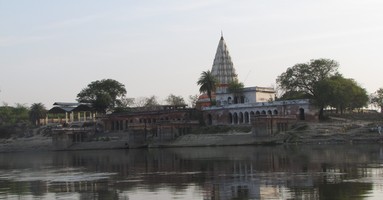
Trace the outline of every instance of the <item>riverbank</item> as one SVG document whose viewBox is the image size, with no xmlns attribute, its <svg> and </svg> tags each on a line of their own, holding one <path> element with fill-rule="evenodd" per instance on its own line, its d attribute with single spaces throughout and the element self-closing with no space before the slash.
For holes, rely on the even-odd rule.
<svg viewBox="0 0 383 200">
<path fill-rule="evenodd" d="M 347 119 L 334 117 L 325 122 L 310 122 L 298 123 L 290 130 L 284 133 L 277 134 L 269 137 L 257 137 L 252 134 L 249 127 L 218 127 L 202 128 L 192 134 L 182 136 L 171 142 L 159 144 L 149 144 L 149 147 L 176 147 L 209 146 L 249 145 L 280 144 L 333 144 L 356 143 L 383 143 L 383 135 L 379 134 L 376 128 L 381 123 L 379 121 Z M 33 131 L 35 132 L 27 137 L 15 137 L 7 139 L 0 139 L 0 152 L 38 151 L 51 151 L 55 149 L 52 143 L 52 138 L 39 133 L 39 131 Z M 105 149 L 118 149 L 127 148 L 125 141 L 113 140 L 108 141 L 98 141 L 78 143 L 70 147 L 68 150 Z M 126 133 L 118 133 L 122 135 Z"/>
</svg>

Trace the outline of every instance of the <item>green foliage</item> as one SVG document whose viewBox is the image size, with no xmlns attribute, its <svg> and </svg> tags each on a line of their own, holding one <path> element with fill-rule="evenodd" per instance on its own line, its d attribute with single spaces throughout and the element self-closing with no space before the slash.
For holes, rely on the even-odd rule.
<svg viewBox="0 0 383 200">
<path fill-rule="evenodd" d="M 316 94 L 314 88 L 317 83 L 322 80 L 336 74 L 338 68 L 338 64 L 336 61 L 328 59 L 318 59 L 316 60 L 312 60 L 308 63 L 303 63 L 297 64 L 289 68 L 277 78 L 277 82 L 282 90 L 286 92 L 292 91 L 296 91 L 301 92 L 315 99 Z"/>
<path fill-rule="evenodd" d="M 114 101 L 110 95 L 106 93 L 98 93 L 97 95 L 96 93 L 96 98 L 95 100 L 91 102 L 94 108 L 99 111 L 104 112 L 109 108 L 112 109 L 115 107 L 113 103 Z"/>
<path fill-rule="evenodd" d="M 195 108 L 197 102 L 199 98 L 199 95 L 197 94 L 195 95 L 189 95 L 189 101 L 191 108 Z"/>
<path fill-rule="evenodd" d="M 371 94 L 370 101 L 370 102 L 376 106 L 380 107 L 382 112 L 383 108 L 383 88 L 379 88 L 375 93 Z"/>
<path fill-rule="evenodd" d="M 150 97 L 145 99 L 144 107 L 150 107 L 157 106 L 159 105 L 156 95 L 155 97 L 154 95 Z"/>
<path fill-rule="evenodd" d="M 86 88 L 82 89 L 80 93 L 77 96 L 79 102 L 92 103 L 96 110 L 102 112 L 106 112 L 107 109 L 111 109 L 122 104 L 122 100 L 126 94 L 126 90 L 124 85 L 115 80 L 111 79 L 102 79 L 104 80 L 99 80 L 91 82 Z"/>
<path fill-rule="evenodd" d="M 237 94 L 241 94 L 243 90 L 244 86 L 245 85 L 241 82 L 240 82 L 236 79 L 234 80 L 233 81 L 229 83 L 228 87 L 228 91 L 231 93 Z"/>
<path fill-rule="evenodd" d="M 21 104 L 17 104 L 16 107 L 7 106 L 7 105 L 0 107 L 0 125 L 14 125 L 18 123 L 23 123 L 28 122 L 29 114 L 28 116 L 29 109 L 25 106 Z"/>
<path fill-rule="evenodd" d="M 29 112 L 29 119 L 33 125 L 39 125 L 39 120 L 46 117 L 47 111 L 45 107 L 42 103 L 35 103 L 31 105 Z"/>
<path fill-rule="evenodd" d="M 320 109 L 319 116 L 320 120 L 323 116 L 323 112 L 324 106 L 321 100 L 318 100 L 319 96 L 319 90 L 316 89 L 318 83 L 334 75 L 338 74 L 337 70 L 339 66 L 337 62 L 333 60 L 327 59 L 318 59 L 316 60 L 312 60 L 308 63 L 303 63 L 297 64 L 289 68 L 277 78 L 277 82 L 280 88 L 286 93 L 295 94 L 299 94 L 313 100 L 318 105 Z"/>
<path fill-rule="evenodd" d="M 25 106 L 21 104 L 17 104 L 16 107 L 13 107 L 6 105 L 0 107 L 0 138 L 7 138 L 11 137 L 11 135 L 18 133 L 19 130 L 23 130 L 27 127 L 28 123 L 28 115 L 29 109 Z"/>
<path fill-rule="evenodd" d="M 197 80 L 197 85 L 201 86 L 200 87 L 199 91 L 201 92 L 199 93 L 204 93 L 206 92 L 209 98 L 211 103 L 212 103 L 212 92 L 214 92 L 216 88 L 217 81 L 215 77 L 212 74 L 210 70 L 208 70 L 202 72 L 200 77 L 198 81 Z"/>
<path fill-rule="evenodd" d="M 344 78 L 340 75 L 336 75 L 329 78 L 325 79 L 321 81 L 316 84 L 315 89 L 317 94 L 316 99 L 318 105 L 326 106 L 330 106 L 336 108 L 342 113 L 346 110 L 352 110 L 356 109 L 361 108 L 367 105 L 368 100 L 368 96 L 366 90 L 360 87 L 357 82 L 352 79 L 348 79 Z"/>
<path fill-rule="evenodd" d="M 311 97 L 306 93 L 302 91 L 288 91 L 284 93 L 278 100 L 287 100 L 302 99 L 306 99 Z"/>
<path fill-rule="evenodd" d="M 185 105 L 185 102 L 182 96 L 178 96 L 171 94 L 164 100 L 168 103 L 166 104 L 173 105 Z"/>
</svg>

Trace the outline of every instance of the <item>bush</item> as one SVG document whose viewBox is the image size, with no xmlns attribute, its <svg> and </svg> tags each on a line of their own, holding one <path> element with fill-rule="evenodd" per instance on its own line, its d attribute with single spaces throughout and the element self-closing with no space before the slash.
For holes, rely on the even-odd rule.
<svg viewBox="0 0 383 200">
<path fill-rule="evenodd" d="M 13 127 L 5 126 L 1 126 L 0 129 L 0 138 L 4 138 L 6 139 L 10 138 L 13 134 L 16 134 L 16 132 L 14 128 Z"/>
</svg>

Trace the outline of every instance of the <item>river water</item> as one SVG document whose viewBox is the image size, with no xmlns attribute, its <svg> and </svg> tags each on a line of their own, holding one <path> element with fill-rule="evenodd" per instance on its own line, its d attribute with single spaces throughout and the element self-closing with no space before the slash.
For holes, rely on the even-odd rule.
<svg viewBox="0 0 383 200">
<path fill-rule="evenodd" d="M 295 146 L 262 146 L 183 148 L 85 151 L 4 153 L 0 155 L 0 199 L 120 199 L 133 200 L 164 199 L 232 200 L 261 199 L 383 199 L 383 145 L 297 145 Z"/>
</svg>

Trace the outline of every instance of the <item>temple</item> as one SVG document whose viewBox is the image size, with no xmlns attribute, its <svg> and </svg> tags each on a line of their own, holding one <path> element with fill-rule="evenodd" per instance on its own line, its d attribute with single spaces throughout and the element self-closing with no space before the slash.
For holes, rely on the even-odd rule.
<svg viewBox="0 0 383 200">
<path fill-rule="evenodd" d="M 216 80 L 217 80 L 218 84 L 217 83 L 216 93 L 225 93 L 227 92 L 227 88 L 229 84 L 230 83 L 237 80 L 237 74 L 235 73 L 235 69 L 233 63 L 223 36 L 222 35 L 218 45 L 213 64 L 212 69 L 211 71 L 213 76 L 215 76 Z"/>
<path fill-rule="evenodd" d="M 288 130 L 292 124 L 304 120 L 316 120 L 317 110 L 307 99 L 276 101 L 274 88 L 257 86 L 245 87 L 240 86 L 234 90 L 230 86 L 239 82 L 233 62 L 224 39 L 221 34 L 211 71 L 217 82 L 216 89 L 212 94 L 212 103 L 206 94 L 202 94 L 197 102 L 196 108 L 189 108 L 185 105 L 164 105 L 148 107 L 140 107 L 130 108 L 124 111 L 110 113 L 105 115 L 97 114 L 90 104 L 76 103 L 55 103 L 53 108 L 49 111 L 51 117 L 46 119 L 46 123 L 50 122 L 69 124 L 64 128 L 54 129 L 53 136 L 53 141 L 57 149 L 77 148 L 77 144 L 104 137 L 117 138 L 114 147 L 127 148 L 135 148 L 147 146 L 156 147 L 165 145 L 181 136 L 192 133 L 194 129 L 204 126 L 238 126 L 251 127 L 254 136 L 264 137 Z M 228 139 L 224 144 L 231 144 Z"/>
<path fill-rule="evenodd" d="M 198 108 L 202 110 L 203 113 L 205 124 L 210 125 L 249 125 L 257 122 L 253 121 L 260 116 L 270 118 L 283 118 L 283 120 L 277 120 L 282 122 L 285 118 L 302 120 L 313 119 L 315 118 L 314 108 L 312 109 L 309 101 L 304 99 L 291 101 L 275 101 L 276 91 L 271 87 L 265 87 L 253 86 L 240 88 L 235 91 L 230 91 L 229 88 L 230 83 L 235 82 L 239 82 L 233 62 L 223 35 L 221 35 L 213 63 L 211 71 L 217 82 L 215 92 L 212 93 L 213 102 L 210 101 L 206 94 L 202 94 L 197 102 Z"/>
<path fill-rule="evenodd" d="M 223 106 L 233 104 L 246 104 L 250 103 L 263 102 L 274 101 L 275 97 L 275 89 L 268 87 L 245 87 L 236 92 L 230 92 L 228 89 L 230 83 L 235 82 L 239 82 L 233 62 L 229 52 L 225 41 L 222 34 L 221 36 L 214 59 L 213 64 L 211 71 L 213 76 L 216 78 L 217 82 L 216 90 L 214 94 L 212 95 L 215 100 L 216 106 Z M 209 101 L 207 95 L 201 95 L 199 102 L 200 107 L 207 107 L 211 106 Z"/>
</svg>

